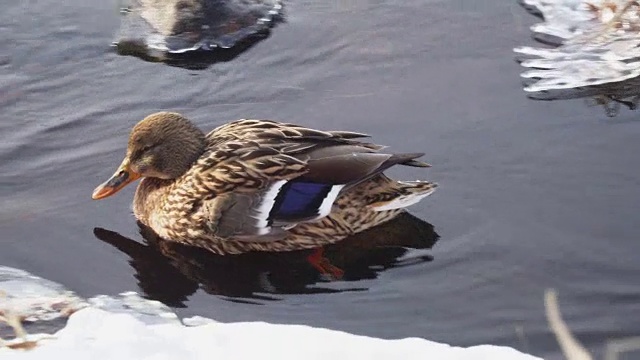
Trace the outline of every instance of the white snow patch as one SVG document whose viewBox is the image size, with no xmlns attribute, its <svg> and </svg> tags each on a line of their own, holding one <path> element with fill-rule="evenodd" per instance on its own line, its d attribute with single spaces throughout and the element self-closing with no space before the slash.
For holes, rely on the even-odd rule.
<svg viewBox="0 0 640 360">
<path fill-rule="evenodd" d="M 67 325 L 52 336 L 38 334 L 28 335 L 27 340 L 38 342 L 32 350 L 16 350 L 5 347 L 0 347 L 0 360 L 47 360 L 51 359 L 80 360 L 105 360 L 116 359 L 155 360 L 192 359 L 196 360 L 259 359 L 297 360 L 301 358 L 308 360 L 344 359 L 355 360 L 401 359 L 405 360 L 418 359 L 457 360 L 469 359 L 494 360 L 541 360 L 536 357 L 522 353 L 512 348 L 486 345 L 463 348 L 417 338 L 386 340 L 350 334 L 344 332 L 299 325 L 279 325 L 260 322 L 230 323 L 226 324 L 202 317 L 197 317 L 181 320 L 166 306 L 158 302 L 146 300 L 133 292 L 126 292 L 115 298 L 103 295 L 88 300 L 88 305 L 70 315 Z M 11 273 L 11 268 L 0 267 L 0 276 L 10 274 L 13 289 L 36 289 L 29 284 L 36 279 L 40 285 L 47 283 L 53 286 L 53 290 L 44 289 L 42 302 L 47 302 L 45 297 L 52 294 L 57 298 L 62 290 L 60 285 L 43 280 L 21 271 Z M 4 284 L 10 276 L 5 276 L 0 285 Z M 24 339 L 17 339 L 10 342 L 16 344 Z M 6 308 L 2 311 L 12 311 Z"/>
<path fill-rule="evenodd" d="M 456 360 L 469 359 L 504 360 L 535 360 L 539 358 L 521 353 L 512 348 L 484 345 L 467 348 L 455 347 L 422 339 L 412 338 L 397 340 L 383 340 L 331 330 L 298 325 L 278 325 L 259 322 L 225 324 L 213 322 L 196 326 L 185 326 L 179 323 L 147 324 L 131 315 L 112 313 L 98 308 L 85 308 L 72 315 L 66 327 L 55 334 L 54 338 L 40 340 L 39 345 L 30 351 L 11 350 L 6 348 L 0 349 L 0 358 L 9 360 L 38 359 L 92 360 L 109 359 L 151 359 L 155 360 L 172 359 L 254 359 L 258 358 L 286 360 L 303 358 L 307 360 L 346 359 L 352 360 L 359 359 L 373 360 L 380 359 L 421 359 Z"/>
</svg>

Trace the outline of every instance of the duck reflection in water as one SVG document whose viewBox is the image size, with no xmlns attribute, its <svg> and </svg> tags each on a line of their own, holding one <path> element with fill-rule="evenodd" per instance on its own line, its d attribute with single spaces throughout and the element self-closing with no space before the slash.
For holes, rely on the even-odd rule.
<svg viewBox="0 0 640 360">
<path fill-rule="evenodd" d="M 351 282 L 367 279 L 374 279 L 385 270 L 433 260 L 430 254 L 410 249 L 430 249 L 440 238 L 431 224 L 405 212 L 394 219 L 336 243 L 322 247 L 318 250 L 310 250 L 286 252 L 253 252 L 236 255 L 217 255 L 206 250 L 160 239 L 151 229 L 140 224 L 140 232 L 147 244 L 143 244 L 108 230 L 95 228 L 94 233 L 97 238 L 115 247 L 130 257 L 130 264 L 135 270 L 140 287 L 147 297 L 163 302 L 169 306 L 184 307 L 184 301 L 200 288 L 210 294 L 223 296 L 232 301 L 253 303 L 278 299 L 270 294 L 298 294 L 329 293 L 351 291 L 366 291 L 366 288 L 356 287 L 337 289 L 333 287 L 323 287 L 316 284 L 338 279 Z M 316 265 L 318 259 L 334 272 L 323 274 L 323 268 Z"/>
</svg>

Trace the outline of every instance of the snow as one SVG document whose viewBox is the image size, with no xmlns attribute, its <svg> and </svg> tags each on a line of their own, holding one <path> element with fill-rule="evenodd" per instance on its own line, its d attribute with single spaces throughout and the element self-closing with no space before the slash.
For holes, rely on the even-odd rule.
<svg viewBox="0 0 640 360">
<path fill-rule="evenodd" d="M 120 359 L 253 359 L 257 357 L 280 359 L 296 359 L 303 355 L 306 360 L 331 358 L 342 359 L 490 359 L 494 360 L 505 359 L 537 359 L 510 348 L 484 345 L 467 348 L 460 348 L 416 338 L 397 340 L 384 340 L 349 334 L 343 332 L 297 325 L 278 325 L 259 322 L 226 324 L 214 322 L 197 326 L 187 326 L 177 323 L 147 324 L 131 315 L 112 313 L 96 308 L 86 308 L 72 315 L 66 327 L 58 332 L 54 338 L 41 340 L 39 346 L 30 351 L 0 350 L 0 356 L 4 359 L 85 359 L 89 358 Z"/>
<path fill-rule="evenodd" d="M 56 334 L 54 339 L 42 340 L 39 346 L 30 351 L 0 350 L 0 356 L 4 359 L 84 359 L 97 357 L 107 359 L 251 359 L 259 357 L 270 359 L 297 359 L 304 355 L 305 360 L 318 359 L 452 359 L 537 359 L 510 348 L 484 345 L 467 348 L 456 347 L 416 338 L 397 340 L 382 340 L 330 330 L 297 325 L 277 325 L 258 322 L 225 324 L 214 322 L 193 327 L 175 323 L 149 325 L 131 315 L 111 313 L 97 308 L 85 308 L 71 316 L 67 326 Z"/>
<path fill-rule="evenodd" d="M 202 317 L 180 319 L 166 306 L 158 302 L 144 299 L 134 292 L 128 292 L 114 297 L 103 295 L 78 303 L 81 307 L 70 316 L 65 327 L 53 335 L 35 334 L 28 335 L 28 341 L 37 341 L 37 345 L 30 350 L 16 350 L 5 347 L 0 348 L 0 358 L 4 360 L 51 359 L 79 360 L 126 359 L 252 359 L 259 358 L 284 360 L 304 358 L 306 360 L 325 359 L 439 359 L 443 360 L 484 359 L 535 360 L 540 359 L 508 347 L 482 345 L 465 348 L 452 346 L 418 338 L 387 340 L 355 335 L 339 331 L 299 325 L 280 325 L 261 322 L 223 323 Z M 12 274 L 21 276 L 7 281 L 7 268 L 0 267 L 0 290 L 6 292 L 8 288 L 21 293 L 33 294 L 47 282 L 19 271 Z M 46 296 L 53 296 L 58 302 L 61 296 L 77 297 L 57 284 L 48 282 L 54 288 L 47 288 L 37 304 L 48 304 Z M 0 303 L 0 313 L 11 313 L 8 302 Z M 29 309 L 23 305 L 34 302 L 31 295 L 31 300 L 22 302 L 21 309 Z M 10 343 L 17 343 L 25 339 L 13 339 Z M 10 280 L 12 286 L 6 286 Z"/>
</svg>

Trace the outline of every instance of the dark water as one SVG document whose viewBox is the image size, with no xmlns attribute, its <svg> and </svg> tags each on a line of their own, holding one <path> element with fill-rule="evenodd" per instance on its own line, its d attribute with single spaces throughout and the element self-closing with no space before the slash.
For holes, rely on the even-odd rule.
<svg viewBox="0 0 640 360">
<path fill-rule="evenodd" d="M 5 3 L 0 18 L 0 195 L 0 264 L 21 268 L 61 283 L 85 296 L 140 290 L 142 260 L 130 264 L 131 259 L 160 256 L 129 240 L 142 241 L 130 209 L 133 187 L 99 203 L 89 199 L 93 188 L 111 174 L 122 156 L 129 128 L 148 113 L 166 109 L 183 112 L 205 129 L 242 117 L 270 118 L 323 128 L 363 131 L 397 151 L 425 151 L 433 169 L 398 168 L 390 173 L 396 178 L 426 178 L 440 183 L 438 191 L 411 211 L 431 223 L 440 238 L 428 257 L 415 262 L 396 249 L 369 252 L 345 271 L 345 281 L 325 282 L 302 264 L 289 274 L 285 271 L 266 273 L 269 281 L 249 286 L 245 282 L 263 279 L 258 273 L 283 267 L 261 258 L 254 275 L 240 263 L 211 268 L 218 283 L 239 283 L 238 289 L 211 286 L 196 262 L 188 276 L 159 265 L 152 284 L 164 294 L 182 294 L 180 315 L 200 314 L 224 321 L 262 321 L 305 324 L 388 338 L 418 336 L 464 346 L 482 343 L 506 344 L 551 359 L 559 359 L 558 347 L 546 326 L 543 309 L 543 289 L 558 288 L 563 315 L 580 340 L 598 355 L 608 339 L 640 334 L 640 231 L 637 226 L 640 210 L 640 123 L 637 112 L 625 111 L 612 120 L 599 108 L 587 108 L 581 101 L 537 102 L 527 99 L 521 88 L 518 64 L 513 61 L 512 47 L 530 42 L 529 26 L 537 20 L 514 3 L 499 0 L 313 1 L 294 1 L 286 3 L 286 21 L 275 28 L 271 36 L 234 58 L 197 71 L 117 55 L 108 46 L 119 24 L 116 2 L 26 1 Z"/>
</svg>

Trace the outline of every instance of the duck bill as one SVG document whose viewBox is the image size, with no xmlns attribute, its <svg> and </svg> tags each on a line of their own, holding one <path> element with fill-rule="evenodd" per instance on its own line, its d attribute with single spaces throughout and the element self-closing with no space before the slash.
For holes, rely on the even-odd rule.
<svg viewBox="0 0 640 360">
<path fill-rule="evenodd" d="M 114 194 L 130 183 L 138 179 L 141 175 L 131 170 L 129 161 L 126 157 L 118 169 L 110 178 L 95 189 L 92 195 L 92 199 L 97 200 L 108 197 Z"/>
</svg>

